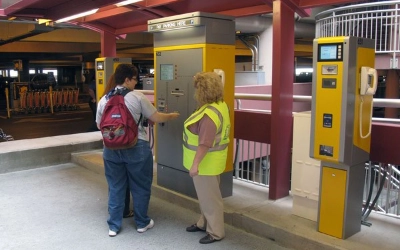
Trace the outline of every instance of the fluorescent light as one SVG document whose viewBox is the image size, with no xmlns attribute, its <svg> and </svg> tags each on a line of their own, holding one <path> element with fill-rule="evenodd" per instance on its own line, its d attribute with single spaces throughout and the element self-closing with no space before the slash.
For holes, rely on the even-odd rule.
<svg viewBox="0 0 400 250">
<path fill-rule="evenodd" d="M 97 12 L 99 10 L 97 9 L 99 8 L 88 11 L 77 14 L 67 17 L 60 19 L 56 21 L 57 23 L 64 22 L 75 19 L 81 17 L 93 14 Z"/>
<path fill-rule="evenodd" d="M 127 0 L 120 2 L 116 4 L 114 4 L 118 7 L 124 6 L 127 5 L 138 2 L 143 1 L 141 0 Z"/>
<path fill-rule="evenodd" d="M 39 24 L 48 23 L 52 21 L 51 19 L 37 19 L 38 23 Z"/>
</svg>

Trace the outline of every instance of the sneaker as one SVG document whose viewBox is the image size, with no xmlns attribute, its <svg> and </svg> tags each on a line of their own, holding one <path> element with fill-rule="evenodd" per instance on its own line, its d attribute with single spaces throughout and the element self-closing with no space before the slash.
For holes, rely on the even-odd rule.
<svg viewBox="0 0 400 250">
<path fill-rule="evenodd" d="M 154 221 L 151 219 L 149 223 L 146 227 L 137 229 L 137 232 L 141 233 L 145 232 L 149 229 L 153 228 L 154 226 Z"/>
<path fill-rule="evenodd" d="M 117 234 L 117 232 L 110 229 L 109 232 L 109 236 L 111 237 L 115 237 Z"/>
</svg>

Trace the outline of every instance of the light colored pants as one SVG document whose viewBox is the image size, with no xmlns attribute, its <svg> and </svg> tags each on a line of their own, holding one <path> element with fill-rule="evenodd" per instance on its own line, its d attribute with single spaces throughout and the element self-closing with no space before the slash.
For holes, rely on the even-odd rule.
<svg viewBox="0 0 400 250">
<path fill-rule="evenodd" d="M 204 229 L 215 239 L 219 240 L 225 237 L 224 219 L 223 202 L 221 193 L 220 188 L 220 176 L 202 176 L 198 175 L 194 177 L 193 176 L 193 180 L 200 206 L 201 214 L 200 218 L 196 224 L 200 228 Z"/>
</svg>

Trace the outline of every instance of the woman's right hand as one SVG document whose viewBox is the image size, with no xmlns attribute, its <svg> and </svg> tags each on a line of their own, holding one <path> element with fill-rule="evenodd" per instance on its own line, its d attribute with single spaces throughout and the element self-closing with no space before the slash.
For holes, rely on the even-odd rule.
<svg viewBox="0 0 400 250">
<path fill-rule="evenodd" d="M 169 113 L 170 117 L 171 120 L 176 119 L 181 115 L 177 112 L 171 112 L 173 113 Z"/>
<path fill-rule="evenodd" d="M 192 178 L 193 177 L 198 175 L 198 166 L 196 165 L 197 166 L 192 166 L 190 170 L 189 169 L 189 174 Z"/>
</svg>

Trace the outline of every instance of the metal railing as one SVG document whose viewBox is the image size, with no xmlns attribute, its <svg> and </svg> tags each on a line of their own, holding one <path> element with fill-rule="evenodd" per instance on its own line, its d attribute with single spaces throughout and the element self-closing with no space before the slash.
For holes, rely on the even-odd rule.
<svg viewBox="0 0 400 250">
<path fill-rule="evenodd" d="M 363 218 L 367 218 L 370 212 L 374 211 L 396 217 L 400 217 L 400 206 L 398 203 L 400 200 L 400 166 L 392 164 L 374 163 L 370 162 L 366 164 L 366 170 L 364 190 L 364 198 L 365 206 Z M 236 141 L 236 151 L 238 154 L 235 158 L 235 178 L 239 180 L 268 187 L 269 185 L 269 153 L 270 145 L 268 144 L 235 139 Z M 272 94 L 241 94 L 235 93 L 237 109 L 244 110 L 250 109 L 241 109 L 241 100 L 248 100 L 271 101 Z M 400 108 L 400 99 L 385 99 L 373 98 L 373 107 L 383 107 Z M 293 95 L 293 102 L 311 102 L 312 96 L 305 96 Z M 373 117 L 372 120 L 381 122 L 400 123 L 400 119 L 395 119 L 377 118 Z M 270 110 L 249 110 L 253 111 L 270 113 Z M 367 200 L 370 195 L 371 199 Z"/>
<path fill-rule="evenodd" d="M 268 187 L 270 178 L 270 162 L 269 158 L 270 148 L 270 144 L 256 142 L 239 139 L 235 139 L 235 143 L 234 172 L 234 178 L 243 181 L 249 182 L 254 184 Z"/>
<path fill-rule="evenodd" d="M 400 206 L 398 203 L 400 200 L 400 166 L 392 164 L 376 163 L 366 163 L 366 170 L 364 190 L 364 202 L 370 205 L 365 208 L 371 208 L 371 210 L 391 216 L 400 217 Z M 257 185 L 268 187 L 270 179 L 270 160 L 269 156 L 271 144 L 235 139 L 234 170 L 234 178 Z M 270 110 L 257 110 L 241 109 L 241 100 L 248 100 L 271 101 L 273 95 L 269 94 L 247 94 L 235 93 L 236 109 L 270 113 Z M 400 99 L 385 99 L 373 98 L 373 107 L 383 107 L 400 108 Z M 312 96 L 307 96 L 293 95 L 293 102 L 311 102 Z M 400 119 L 371 118 L 374 121 L 396 123 L 400 123 Z M 140 91 L 147 95 L 153 95 L 155 91 Z M 365 215 L 370 212 L 365 209 Z M 373 203 L 375 196 L 378 199 Z M 372 196 L 369 202 L 368 196 Z M 386 176 L 380 178 L 378 176 Z M 381 191 L 378 192 L 381 186 Z"/>
<path fill-rule="evenodd" d="M 321 12 L 315 16 L 316 24 L 316 37 L 345 36 L 353 36 L 374 39 L 375 41 L 375 50 L 377 54 L 382 53 L 392 53 L 392 68 L 397 68 L 398 64 L 396 60 L 396 53 L 400 53 L 400 36 L 399 32 L 400 28 L 400 1 L 381 1 L 377 2 L 345 6 L 336 8 Z"/>
<path fill-rule="evenodd" d="M 385 214 L 392 215 L 399 217 L 400 215 L 400 205 L 398 204 L 400 200 L 400 173 L 399 166 L 388 164 L 379 163 L 375 164 L 371 162 L 366 164 L 366 172 L 364 190 L 364 202 L 365 204 L 363 212 L 363 218 L 368 216 L 369 212 L 372 211 Z"/>
<path fill-rule="evenodd" d="M 323 11 L 315 16 L 316 22 L 316 37 L 341 36 L 354 36 L 375 39 L 377 43 L 376 46 L 376 53 L 400 52 L 400 47 L 398 41 L 400 41 L 398 32 L 400 23 L 399 21 L 400 15 L 400 1 L 383 1 L 378 2 L 345 6 Z"/>
</svg>

